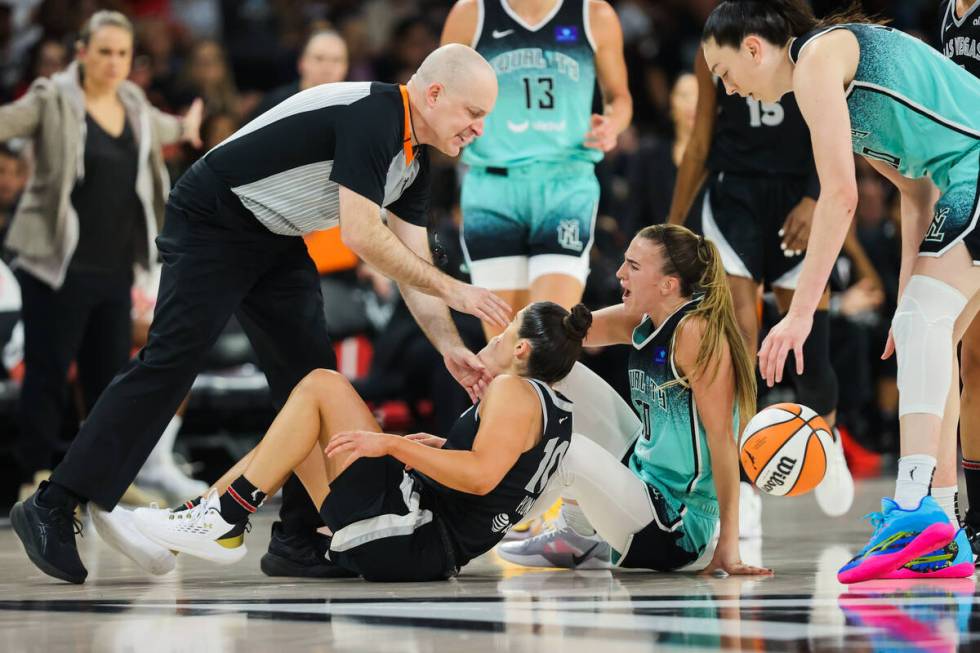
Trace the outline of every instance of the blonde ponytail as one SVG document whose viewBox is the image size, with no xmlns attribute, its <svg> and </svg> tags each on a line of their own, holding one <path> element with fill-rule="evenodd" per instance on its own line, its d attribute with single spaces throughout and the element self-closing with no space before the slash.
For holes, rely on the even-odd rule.
<svg viewBox="0 0 980 653">
<path fill-rule="evenodd" d="M 724 345 L 728 346 L 734 374 L 735 401 L 742 423 L 755 413 L 756 397 L 756 380 L 754 363 L 749 356 L 742 334 L 736 321 L 732 297 L 720 253 L 714 243 L 698 236 L 684 226 L 659 224 L 644 228 L 636 235 L 657 242 L 663 247 L 665 267 L 662 274 L 678 276 L 681 282 L 681 295 L 686 296 L 702 293 L 702 298 L 697 308 L 688 313 L 684 319 L 695 316 L 701 319 L 705 326 L 694 368 L 686 372 L 687 376 L 707 376 L 711 379 L 716 374 Z"/>
</svg>

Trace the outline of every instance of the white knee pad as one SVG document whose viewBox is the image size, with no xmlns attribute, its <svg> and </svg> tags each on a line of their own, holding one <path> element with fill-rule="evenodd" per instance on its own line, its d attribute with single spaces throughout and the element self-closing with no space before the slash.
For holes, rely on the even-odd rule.
<svg viewBox="0 0 980 653">
<path fill-rule="evenodd" d="M 953 349 L 953 331 L 956 320 L 965 307 L 968 300 L 959 292 L 944 282 L 922 275 L 914 275 L 910 280 L 899 303 L 892 323 L 898 367 L 899 416 L 915 413 L 926 413 L 942 417 L 951 382 Z"/>
</svg>

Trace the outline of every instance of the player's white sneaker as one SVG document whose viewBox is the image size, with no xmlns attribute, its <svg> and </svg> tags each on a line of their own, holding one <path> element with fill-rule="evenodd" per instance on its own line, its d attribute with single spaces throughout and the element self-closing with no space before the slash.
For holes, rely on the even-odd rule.
<svg viewBox="0 0 980 653">
<path fill-rule="evenodd" d="M 137 564 L 140 568 L 154 575 L 163 575 L 173 570 L 176 565 L 176 556 L 171 550 L 156 543 L 141 533 L 136 525 L 133 512 L 119 505 L 110 512 L 105 511 L 90 501 L 89 506 L 89 514 L 96 530 L 102 540 Z"/>
<path fill-rule="evenodd" d="M 582 569 L 602 569 L 610 567 L 610 546 L 597 534 L 586 536 L 580 535 L 567 525 L 563 517 L 559 516 L 552 526 L 539 535 L 520 541 L 504 542 L 497 547 L 498 555 L 506 561 L 529 567 L 552 567 Z"/>
<path fill-rule="evenodd" d="M 135 511 L 136 524 L 141 533 L 161 546 L 220 564 L 232 564 L 242 559 L 248 553 L 244 541 L 244 534 L 248 525 L 248 520 L 235 524 L 226 522 L 221 515 L 219 494 L 213 489 L 202 502 L 193 508 L 176 512 L 164 509 L 140 508 Z"/>
<path fill-rule="evenodd" d="M 844 455 L 841 434 L 834 428 L 834 443 L 827 455 L 827 467 L 824 479 L 817 486 L 814 490 L 816 501 L 823 512 L 828 516 L 835 517 L 843 515 L 849 511 L 854 501 L 854 482 Z"/>
<path fill-rule="evenodd" d="M 762 537 L 762 502 L 758 492 L 753 485 L 743 481 L 739 483 L 739 539 L 753 539 Z"/>
</svg>

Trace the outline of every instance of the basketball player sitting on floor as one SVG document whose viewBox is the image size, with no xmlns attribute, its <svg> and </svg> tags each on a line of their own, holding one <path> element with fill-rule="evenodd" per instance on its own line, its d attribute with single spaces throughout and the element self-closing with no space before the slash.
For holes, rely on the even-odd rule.
<svg viewBox="0 0 980 653">
<path fill-rule="evenodd" d="M 692 563 L 704 553 L 720 519 L 719 542 L 705 572 L 754 575 L 769 574 L 770 570 L 743 564 L 739 552 L 739 467 L 736 443 L 740 416 L 754 414 L 755 388 L 754 368 L 735 320 L 732 301 L 717 246 L 679 225 L 657 225 L 643 228 L 632 241 L 617 275 L 623 288 L 623 303 L 596 312 L 585 345 L 632 344 L 628 370 L 633 404 L 640 421 L 608 385 L 593 374 L 586 380 L 580 366 L 557 388 L 576 402 L 573 441 L 551 482 L 536 506 L 546 507 L 559 496 L 579 503 L 566 502 L 556 528 L 528 540 L 503 544 L 497 552 L 508 561 L 533 566 L 584 567 L 610 556 L 614 565 L 670 571 Z M 613 427 L 625 442 L 637 440 L 624 466 L 608 428 Z"/>
<path fill-rule="evenodd" d="M 135 526 L 146 536 L 141 543 L 134 535 L 124 546 L 143 549 L 126 555 L 144 557 L 178 551 L 219 563 L 233 563 L 245 555 L 244 535 L 250 515 L 295 471 L 333 534 L 328 558 L 337 565 L 337 576 L 356 575 L 375 581 L 430 581 L 453 577 L 463 565 L 495 546 L 509 527 L 525 517 L 566 454 L 572 434 L 571 403 L 551 389 L 576 363 L 592 314 L 581 304 L 569 311 L 551 302 L 538 302 L 521 311 L 502 334 L 494 337 L 478 356 L 495 375 L 481 402 L 461 414 L 446 439 L 424 433 L 405 437 L 383 434 L 371 411 L 341 374 L 324 370 L 314 371 L 298 384 L 260 444 L 234 466 L 198 504 L 182 510 L 140 509 L 135 513 Z"/>
</svg>

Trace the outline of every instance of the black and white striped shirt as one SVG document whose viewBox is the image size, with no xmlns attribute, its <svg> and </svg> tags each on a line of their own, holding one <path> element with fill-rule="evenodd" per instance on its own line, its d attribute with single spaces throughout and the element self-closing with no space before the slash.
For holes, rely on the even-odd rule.
<svg viewBox="0 0 980 653">
<path fill-rule="evenodd" d="M 425 145 L 417 147 L 414 157 L 405 156 L 405 105 L 398 85 L 369 82 L 344 82 L 320 85 L 294 95 L 256 118 L 206 154 L 207 164 L 264 226 L 276 234 L 301 235 L 335 226 L 339 218 L 339 186 L 346 187 L 413 224 L 425 226 L 429 197 L 429 163 Z"/>
</svg>

